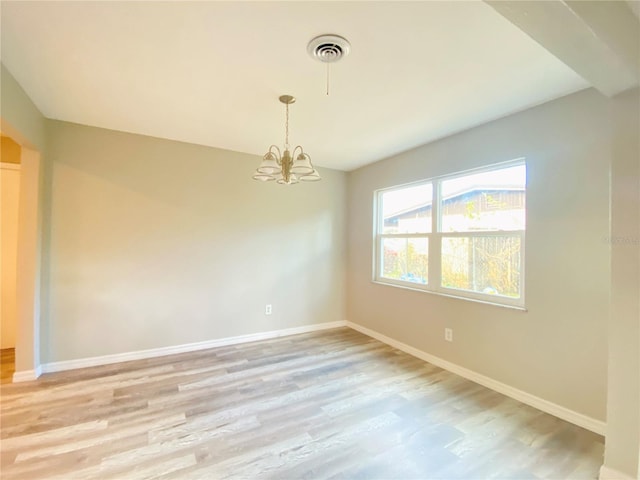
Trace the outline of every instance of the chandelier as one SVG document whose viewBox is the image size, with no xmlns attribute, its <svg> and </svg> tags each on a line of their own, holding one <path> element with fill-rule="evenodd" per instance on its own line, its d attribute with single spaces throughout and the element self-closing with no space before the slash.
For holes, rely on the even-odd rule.
<svg viewBox="0 0 640 480">
<path fill-rule="evenodd" d="M 285 136 L 284 153 L 275 145 L 270 146 L 268 152 L 264 155 L 261 163 L 253 176 L 253 179 L 265 182 L 274 180 L 278 183 L 288 185 L 297 183 L 300 181 L 308 181 L 310 182 L 322 180 L 320 176 L 312 164 L 310 156 L 304 152 L 303 148 L 298 145 L 290 152 L 289 139 L 289 105 L 296 101 L 295 97 L 288 95 L 281 95 L 278 100 L 286 106 Z"/>
</svg>

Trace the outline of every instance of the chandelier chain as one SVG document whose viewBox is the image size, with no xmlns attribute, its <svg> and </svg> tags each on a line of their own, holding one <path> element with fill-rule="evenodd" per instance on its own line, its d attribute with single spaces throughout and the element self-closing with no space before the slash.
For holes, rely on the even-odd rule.
<svg viewBox="0 0 640 480">
<path fill-rule="evenodd" d="M 289 105 L 287 102 L 286 107 L 286 114 L 285 133 L 285 149 L 289 150 Z"/>
<path fill-rule="evenodd" d="M 330 73 L 330 65 L 328 62 L 326 65 L 327 69 L 326 82 L 326 95 L 329 96 L 329 91 Z"/>
</svg>

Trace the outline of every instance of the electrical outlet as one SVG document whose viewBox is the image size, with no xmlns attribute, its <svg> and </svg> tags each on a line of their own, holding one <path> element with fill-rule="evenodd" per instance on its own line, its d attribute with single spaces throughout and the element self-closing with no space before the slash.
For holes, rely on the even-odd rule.
<svg viewBox="0 0 640 480">
<path fill-rule="evenodd" d="M 272 306 L 271 304 L 267 304 L 265 307 L 265 315 L 271 315 L 272 313 Z"/>
<path fill-rule="evenodd" d="M 450 328 L 445 328 L 445 334 L 444 336 L 446 341 L 451 342 L 453 342 L 453 330 Z"/>
</svg>

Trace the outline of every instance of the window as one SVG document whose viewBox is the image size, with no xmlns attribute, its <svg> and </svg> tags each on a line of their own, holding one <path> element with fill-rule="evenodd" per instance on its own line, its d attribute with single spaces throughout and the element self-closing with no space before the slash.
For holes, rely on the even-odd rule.
<svg viewBox="0 0 640 480">
<path fill-rule="evenodd" d="M 376 195 L 376 241 L 375 281 L 508 305 L 524 306 L 524 248 L 526 217 L 526 167 L 523 161 L 493 166 L 480 170 L 436 178 L 418 183 L 378 191 Z"/>
<path fill-rule="evenodd" d="M 387 280 L 423 284 L 428 284 L 428 252 L 429 238 L 428 234 L 432 232 L 432 223 L 431 206 L 433 195 L 433 187 L 431 183 L 424 183 L 406 187 L 381 192 L 379 196 L 382 215 L 380 241 L 382 255 L 380 259 L 380 276 Z"/>
</svg>

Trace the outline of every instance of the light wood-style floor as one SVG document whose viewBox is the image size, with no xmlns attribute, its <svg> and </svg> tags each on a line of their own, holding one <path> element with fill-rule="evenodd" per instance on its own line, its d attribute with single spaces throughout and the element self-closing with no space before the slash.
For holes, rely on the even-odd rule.
<svg viewBox="0 0 640 480">
<path fill-rule="evenodd" d="M 6 349 L 1 349 L 0 352 L 0 383 L 3 384 L 12 382 L 12 377 L 15 370 L 15 348 L 8 348 Z"/>
<path fill-rule="evenodd" d="M 1 385 L 1 479 L 193 479 L 409 479 L 566 478 L 595 479 L 602 460 L 603 438 L 494 392 L 346 328 L 152 359 L 46 375 L 36 382 Z"/>
</svg>

